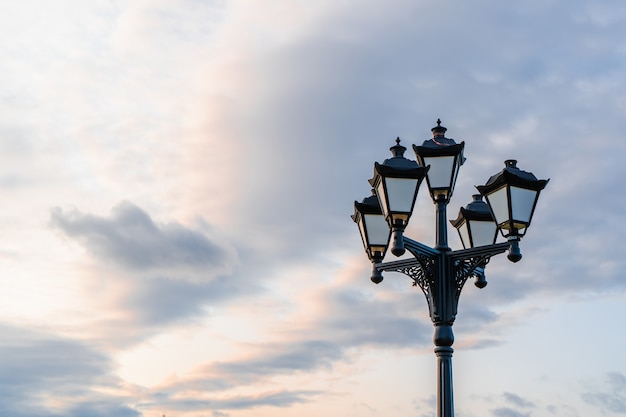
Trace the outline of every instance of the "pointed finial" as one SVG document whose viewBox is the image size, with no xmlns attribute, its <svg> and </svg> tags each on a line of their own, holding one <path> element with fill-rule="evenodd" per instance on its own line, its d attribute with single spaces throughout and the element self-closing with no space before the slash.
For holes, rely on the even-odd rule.
<svg viewBox="0 0 626 417">
<path fill-rule="evenodd" d="M 406 151 L 406 147 L 400 145 L 400 139 L 398 136 L 396 140 L 396 145 L 391 147 L 390 150 L 391 151 L 393 156 L 396 157 L 403 157 L 404 152 Z"/>
<path fill-rule="evenodd" d="M 431 129 L 432 132 L 434 137 L 442 137 L 446 134 L 445 133 L 447 130 L 448 129 L 443 126 L 441 126 L 441 121 L 438 117 L 437 122 L 437 126 Z"/>
</svg>

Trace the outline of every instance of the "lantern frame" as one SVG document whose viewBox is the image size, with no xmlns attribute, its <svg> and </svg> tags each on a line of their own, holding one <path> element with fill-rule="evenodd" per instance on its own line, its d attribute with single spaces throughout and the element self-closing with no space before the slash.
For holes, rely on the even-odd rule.
<svg viewBox="0 0 626 417">
<path fill-rule="evenodd" d="M 392 254 L 399 256 L 405 253 L 403 233 L 407 226 L 412 213 L 420 186 L 430 167 L 422 167 L 415 161 L 403 157 L 406 147 L 400 145 L 400 138 L 396 138 L 396 144 L 390 148 L 393 157 L 385 160 L 383 164 L 375 163 L 374 168 L 374 176 L 369 181 L 378 198 L 382 212 L 393 234 Z"/>
<path fill-rule="evenodd" d="M 465 208 L 461 207 L 458 216 L 455 220 L 450 220 L 450 223 L 457 229 L 462 245 L 466 249 L 494 244 L 498 235 L 498 229 L 488 205 L 483 201 L 481 194 L 475 194 L 472 201 Z M 493 230 L 485 230 L 486 227 Z"/>
<path fill-rule="evenodd" d="M 396 138 L 396 144 L 390 148 L 393 157 L 385 160 L 382 164 L 376 162 L 374 168 L 374 176 L 369 181 L 377 196 L 384 216 L 391 228 L 399 228 L 403 230 L 407 226 L 414 207 L 420 185 L 428 171 L 428 167 L 422 167 L 415 161 L 407 159 L 403 155 L 406 150 L 404 146 L 400 145 L 400 139 Z"/>
<path fill-rule="evenodd" d="M 426 177 L 427 183 L 433 202 L 442 201 L 449 202 L 452 196 L 460 167 L 464 163 L 465 159 L 463 153 L 465 143 L 463 142 L 457 144 L 454 139 L 444 137 L 447 129 L 441 125 L 441 120 L 438 118 L 436 127 L 432 128 L 433 138 L 425 141 L 419 146 L 413 145 L 413 149 L 416 155 L 418 162 L 423 166 L 430 166 L 430 169 Z"/>
<path fill-rule="evenodd" d="M 516 160 L 510 159 L 505 161 L 505 168 L 500 172 L 490 177 L 485 185 L 476 187 L 480 193 L 485 199 L 501 233 L 506 238 L 523 237 L 531 222 L 541 190 L 545 188 L 549 180 L 538 180 L 534 174 L 518 169 Z"/>
<path fill-rule="evenodd" d="M 358 227 L 361 235 L 365 251 L 369 259 L 375 262 L 380 262 L 384 257 L 388 248 L 391 235 L 391 231 L 387 224 L 383 214 L 377 197 L 372 189 L 372 195 L 365 198 L 360 202 L 354 201 L 354 213 L 351 217 Z M 386 231 L 387 237 L 386 239 L 379 237 Z M 384 231 L 380 231 L 384 228 Z"/>
</svg>

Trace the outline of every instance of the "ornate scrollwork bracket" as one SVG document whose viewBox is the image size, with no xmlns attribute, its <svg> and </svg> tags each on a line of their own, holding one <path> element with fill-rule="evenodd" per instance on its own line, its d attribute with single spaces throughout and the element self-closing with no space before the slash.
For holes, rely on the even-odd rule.
<svg viewBox="0 0 626 417">
<path fill-rule="evenodd" d="M 399 272 L 412 278 L 414 286 L 419 286 L 426 298 L 431 319 L 435 324 L 442 323 L 451 324 L 455 318 L 461 291 L 467 280 L 472 277 L 476 277 L 476 285 L 482 289 L 486 284 L 484 269 L 491 256 L 505 252 L 510 246 L 509 242 L 455 251 L 440 251 L 404 237 L 405 248 L 413 255 L 413 259 L 404 259 L 396 261 L 374 264 L 375 268 L 381 271 L 390 271 Z M 454 291 L 443 291 L 453 298 L 446 301 L 435 301 L 443 298 L 434 296 L 434 291 L 442 291 L 441 285 L 453 286 Z M 442 272 L 442 267 L 445 263 L 448 273 Z M 448 282 L 451 278 L 454 282 Z"/>
</svg>

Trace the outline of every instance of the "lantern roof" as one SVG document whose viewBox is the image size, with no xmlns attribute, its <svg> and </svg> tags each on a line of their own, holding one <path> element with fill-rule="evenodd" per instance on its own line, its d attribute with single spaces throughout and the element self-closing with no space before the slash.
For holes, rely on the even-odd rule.
<svg viewBox="0 0 626 417">
<path fill-rule="evenodd" d="M 421 146 L 413 145 L 414 150 L 417 155 L 428 157 L 433 156 L 453 155 L 458 153 L 462 153 L 464 146 L 464 142 L 458 143 L 453 139 L 445 137 L 445 133 L 448 129 L 441 125 L 441 120 L 437 119 L 437 125 L 431 129 L 433 136 L 431 139 L 425 140 Z M 460 164 L 462 165 L 466 158 L 462 158 Z"/>
<path fill-rule="evenodd" d="M 492 175 L 484 186 L 477 186 L 482 195 L 485 191 L 494 189 L 504 184 L 508 184 L 513 186 L 517 186 L 538 191 L 542 190 L 545 187 L 549 180 L 539 180 L 535 175 L 529 172 L 519 169 L 516 165 L 518 161 L 511 159 L 505 161 L 505 168 L 500 172 L 494 175 Z"/>
<path fill-rule="evenodd" d="M 374 177 L 368 181 L 373 187 L 375 185 L 377 173 L 379 175 L 403 178 L 421 178 L 425 176 L 428 171 L 428 167 L 420 166 L 416 161 L 408 159 L 403 156 L 407 148 L 401 145 L 400 144 L 400 138 L 396 138 L 396 145 L 389 148 L 392 153 L 392 157 L 384 160 L 382 164 L 375 162 L 374 171 Z"/>
<path fill-rule="evenodd" d="M 354 201 L 355 210 L 363 214 L 377 214 L 382 215 L 382 210 L 381 210 L 379 201 L 377 196 L 375 194 L 373 189 L 371 195 L 363 199 L 361 202 Z M 351 216 L 356 222 L 356 213 Z"/>
<path fill-rule="evenodd" d="M 479 194 L 475 194 L 472 201 L 465 208 L 461 207 L 458 215 L 456 219 L 449 221 L 455 227 L 457 227 L 465 220 L 494 221 L 490 210 L 488 205 L 482 200 L 482 196 Z"/>
<path fill-rule="evenodd" d="M 396 140 L 396 145 L 389 148 L 393 156 L 392 158 L 385 159 L 382 165 L 387 166 L 394 168 L 401 169 L 412 169 L 420 167 L 420 166 L 416 161 L 410 160 L 404 157 L 404 153 L 407 148 L 400 144 L 400 139 L 399 136 Z"/>
</svg>

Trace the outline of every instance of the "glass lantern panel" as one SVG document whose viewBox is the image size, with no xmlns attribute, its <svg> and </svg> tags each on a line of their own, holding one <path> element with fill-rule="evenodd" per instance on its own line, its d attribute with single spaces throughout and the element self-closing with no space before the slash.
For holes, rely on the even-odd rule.
<svg viewBox="0 0 626 417">
<path fill-rule="evenodd" d="M 368 242 L 370 246 L 387 246 L 388 244 L 390 232 L 389 227 L 383 215 L 369 214 L 365 214 L 364 217 L 365 226 L 367 229 L 367 233 L 369 238 L 369 242 Z"/>
<path fill-rule="evenodd" d="M 388 216 L 389 210 L 387 203 L 387 199 L 385 194 L 384 185 L 384 179 L 381 179 L 378 184 L 376 188 L 376 192 L 379 202 L 381 206 L 381 209 L 385 218 Z"/>
<path fill-rule="evenodd" d="M 362 241 L 366 251 L 367 251 L 368 247 L 365 225 L 363 216 L 361 215 L 358 222 L 358 227 L 361 235 Z"/>
<path fill-rule="evenodd" d="M 481 221 L 473 220 L 475 221 L 470 221 L 470 225 L 472 233 L 473 243 L 473 247 L 489 245 L 493 244 L 497 229 L 495 222 L 487 221 Z"/>
<path fill-rule="evenodd" d="M 462 243 L 463 247 L 467 249 L 471 247 L 470 243 L 471 241 L 470 240 L 467 221 L 464 221 L 458 228 L 459 235 Z"/>
<path fill-rule="evenodd" d="M 525 223 L 528 224 L 530 221 L 537 193 L 537 191 L 511 186 L 512 219 Z"/>
<path fill-rule="evenodd" d="M 451 184 L 453 175 L 457 168 L 454 166 L 455 158 L 454 156 L 444 156 L 440 157 L 428 157 L 424 158 L 424 165 L 430 165 L 430 168 L 427 175 L 428 175 L 429 184 L 431 189 L 444 188 L 451 188 L 453 184 Z"/>
<path fill-rule="evenodd" d="M 508 221 L 509 219 L 508 205 L 507 192 L 507 188 L 508 187 L 504 186 L 492 193 L 485 196 L 488 201 L 490 206 L 493 211 L 494 216 L 495 220 L 498 225 Z"/>
<path fill-rule="evenodd" d="M 418 181 L 417 179 L 399 178 L 385 178 L 386 184 L 388 204 L 389 204 L 388 211 L 395 212 L 410 213 L 412 210 L 416 192 Z"/>
</svg>

